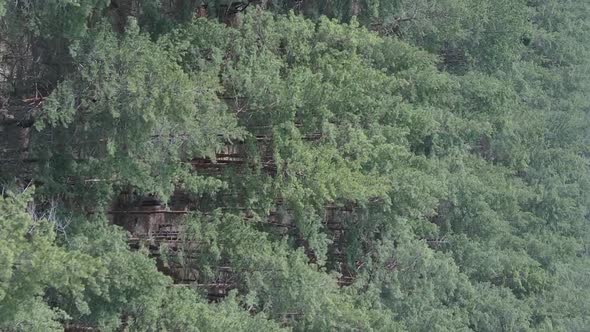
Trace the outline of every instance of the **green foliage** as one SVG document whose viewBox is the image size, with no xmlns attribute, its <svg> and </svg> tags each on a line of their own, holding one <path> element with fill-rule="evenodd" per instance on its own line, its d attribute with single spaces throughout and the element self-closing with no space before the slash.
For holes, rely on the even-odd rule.
<svg viewBox="0 0 590 332">
<path fill-rule="evenodd" d="M 109 1 L 105 0 L 52 0 L 48 1 L 32 0 L 21 1 L 9 0 L 4 0 L 7 12 L 7 19 L 21 19 L 25 27 L 35 35 L 50 39 L 55 38 L 75 39 L 80 37 L 86 32 L 88 20 L 92 20 L 92 16 L 104 9 L 108 6 Z"/>
<path fill-rule="evenodd" d="M 42 189 L 49 195 L 63 191 L 72 182 L 79 191 L 71 191 L 83 200 L 94 203 L 108 199 L 114 185 L 120 188 L 130 187 L 141 192 L 152 192 L 166 199 L 178 184 L 196 192 L 217 187 L 220 183 L 189 174 L 189 167 L 181 162 L 188 156 L 210 156 L 220 149 L 224 140 L 237 137 L 240 133 L 215 94 L 217 89 L 212 82 L 211 87 L 195 85 L 199 78 L 192 79 L 175 64 L 171 56 L 139 32 L 132 24 L 121 41 L 105 27 L 99 28 L 94 33 L 71 50 L 80 70 L 61 83 L 45 103 L 42 121 L 37 122 L 40 155 L 44 162 L 41 167 L 45 184 Z M 47 135 L 54 138 L 46 144 Z"/>
<path fill-rule="evenodd" d="M 238 300 L 233 292 L 229 297 L 219 304 L 208 305 L 193 292 L 185 288 L 180 288 L 176 287 L 168 293 L 160 313 L 162 318 L 154 325 L 148 329 L 143 329 L 139 327 L 133 327 L 132 330 L 143 331 L 192 331 L 196 332 L 205 331 L 216 331 L 220 332 L 229 331 L 242 331 L 246 332 L 267 331 L 288 331 L 289 329 L 281 328 L 278 323 L 268 319 L 264 314 L 258 314 L 253 316 L 247 311 L 243 310 Z"/>
<path fill-rule="evenodd" d="M 26 159 L 34 164 L 32 176 L 40 184 L 34 203 L 58 202 L 58 220 L 35 219 L 25 212 L 29 197 L 9 195 L 0 199 L 0 239 L 0 330 L 59 330 L 64 323 L 97 327 L 103 330 L 166 331 L 286 330 L 307 331 L 585 331 L 589 325 L 590 193 L 589 15 L 590 5 L 580 1 L 431 0 L 221 1 L 41 1 L 0 1 L 0 55 L 9 52 L 0 74 L 14 80 L 6 105 L 48 92 L 34 113 L 36 127 Z M 117 195 L 154 195 L 165 203 L 177 188 L 189 193 L 195 213 L 177 223 L 182 231 L 180 248 L 159 246 L 158 267 L 170 272 L 176 264 L 196 275 L 194 288 L 175 285 L 158 271 L 146 248 L 130 252 L 123 233 L 102 216 Z M 239 160 L 216 173 L 190 167 L 191 158 L 214 158 L 229 146 L 239 152 Z M 229 275 L 230 296 L 219 303 L 206 303 L 206 290 L 220 278 L 220 270 Z M 342 288 L 336 281 L 349 276 L 354 277 L 354 284 Z M 63 229 L 59 218 L 71 218 L 71 225 Z M 22 49 L 22 60 L 13 60 Z"/>
<path fill-rule="evenodd" d="M 59 331 L 61 326 L 58 320 L 69 319 L 68 313 L 45 302 L 43 297 L 47 288 L 68 292 L 74 295 L 84 290 L 92 275 L 100 269 L 98 262 L 91 257 L 79 251 L 67 251 L 56 245 L 52 221 L 41 219 L 33 219 L 26 210 L 30 197 L 29 192 L 18 195 L 10 194 L 0 198 L 0 221 L 2 229 L 0 233 L 1 244 L 0 249 L 1 256 L 0 267 L 0 328 L 18 331 Z"/>
<path fill-rule="evenodd" d="M 390 172 L 393 165 L 375 165 L 376 156 L 386 151 L 396 158 L 410 159 L 410 150 L 424 141 L 430 128 L 435 126 L 430 110 L 412 106 L 403 99 L 407 96 L 426 105 L 430 103 L 429 90 L 443 86 L 446 79 L 442 74 L 439 82 L 429 82 L 427 88 L 409 81 L 415 72 L 427 71 L 436 74 L 435 60 L 403 43 L 383 39 L 359 27 L 357 23 L 341 25 L 327 19 L 321 20 L 317 25 L 293 15 L 277 19 L 263 12 L 242 17 L 241 26 L 237 30 L 225 28 L 201 19 L 163 39 L 170 49 L 180 51 L 180 65 L 194 75 L 222 78 L 224 96 L 235 111 L 248 113 L 239 121 L 253 135 L 260 135 L 255 129 L 262 125 L 272 128 L 263 134 L 272 136 L 273 161 L 278 173 L 270 179 L 267 192 L 257 189 L 247 201 L 259 201 L 261 196 L 281 197 L 294 212 L 298 229 L 322 262 L 328 244 L 319 224 L 325 204 L 352 202 L 363 205 L 375 200 L 391 201 L 387 194 L 393 187 Z M 394 67 L 387 60 L 391 51 L 390 47 L 399 47 L 406 52 L 393 54 L 398 58 Z M 315 134 L 320 139 L 310 140 Z M 426 75 L 419 80 L 428 81 Z"/>
<path fill-rule="evenodd" d="M 240 306 L 238 300 L 233 296 L 217 306 L 209 306 L 194 292 L 187 288 L 173 287 L 169 278 L 157 272 L 154 261 L 141 252 L 130 252 L 122 232 L 99 218 L 91 221 L 78 221 L 68 231 L 67 237 L 60 240 L 54 231 L 56 220 L 32 219 L 26 208 L 33 212 L 29 193 L 17 195 L 10 194 L 0 198 L 0 207 L 2 268 L 0 272 L 0 327 L 7 331 L 62 331 L 64 322 L 74 325 L 97 327 L 104 331 L 116 331 L 125 323 L 131 331 L 225 331 L 229 329 L 244 331 L 280 331 L 279 326 L 262 315 L 252 316 Z"/>
<path fill-rule="evenodd" d="M 246 295 L 241 299 L 250 310 L 266 314 L 270 318 L 293 327 L 297 331 L 314 331 L 337 330 L 341 331 L 366 330 L 380 330 L 395 331 L 400 329 L 400 325 L 392 321 L 387 311 L 359 307 L 355 302 L 353 294 L 348 294 L 341 291 L 332 276 L 325 273 L 314 264 L 310 264 L 302 250 L 291 251 L 285 241 L 271 242 L 264 233 L 253 229 L 237 216 L 218 214 L 211 219 L 200 216 L 194 216 L 186 221 L 190 226 L 189 239 L 193 242 L 208 244 L 201 247 L 199 261 L 189 262 L 187 266 L 208 266 L 210 271 L 216 268 L 221 263 L 231 266 L 241 293 Z M 207 262 L 202 262 L 202 257 L 209 257 Z M 212 281 L 205 279 L 205 283 Z"/>
</svg>

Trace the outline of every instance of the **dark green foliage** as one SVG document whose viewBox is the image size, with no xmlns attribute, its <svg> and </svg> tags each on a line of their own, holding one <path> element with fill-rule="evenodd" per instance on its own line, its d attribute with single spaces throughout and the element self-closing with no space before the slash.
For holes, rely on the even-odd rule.
<svg viewBox="0 0 590 332">
<path fill-rule="evenodd" d="M 47 173 L 40 178 L 45 184 L 42 189 L 50 192 L 64 190 L 52 187 L 67 185 L 73 181 L 75 187 L 92 187 L 93 191 L 72 192 L 82 202 L 86 201 L 85 196 L 94 204 L 105 198 L 91 194 L 104 195 L 114 186 L 121 188 L 131 187 L 141 192 L 154 192 L 164 198 L 170 195 L 175 185 L 185 185 L 189 190 L 200 191 L 199 185 L 215 187 L 216 183 L 188 174 L 188 167 L 181 162 L 189 156 L 211 156 L 221 148 L 223 141 L 239 136 L 240 130 L 236 129 L 232 118 L 226 115 L 224 106 L 214 94 L 219 88 L 184 73 L 174 62 L 172 56 L 138 32 L 138 28 L 132 23 L 121 41 L 105 27 L 101 27 L 90 37 L 84 39 L 71 50 L 80 69 L 63 81 L 45 102 L 43 116 L 36 124 L 38 141 L 54 144 L 52 148 L 42 145 L 40 155 L 46 162 L 41 166 Z"/>
</svg>

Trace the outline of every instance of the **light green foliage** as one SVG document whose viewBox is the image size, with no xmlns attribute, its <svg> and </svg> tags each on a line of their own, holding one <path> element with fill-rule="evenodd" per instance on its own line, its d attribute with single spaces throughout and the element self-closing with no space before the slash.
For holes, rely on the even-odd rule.
<svg viewBox="0 0 590 332">
<path fill-rule="evenodd" d="M 387 194 L 394 187 L 391 172 L 393 165 L 376 165 L 379 153 L 389 153 L 392 158 L 384 158 L 384 163 L 399 158 L 398 164 L 411 163 L 411 149 L 422 144 L 429 129 L 435 125 L 429 109 L 428 90 L 442 86 L 446 79 L 442 74 L 439 81 L 423 87 L 408 80 L 414 72 L 423 70 L 435 73 L 434 59 L 400 42 L 384 40 L 353 23 L 344 26 L 324 18 L 317 26 L 294 15 L 282 18 L 257 13 L 242 17 L 242 24 L 238 30 L 224 28 L 201 19 L 185 29 L 174 32 L 165 42 L 172 48 L 180 46 L 182 66 L 195 75 L 221 76 L 224 87 L 223 92 L 233 110 L 247 113 L 240 122 L 255 135 L 254 129 L 262 125 L 270 127 L 264 134 L 272 136 L 273 159 L 278 170 L 266 192 L 259 189 L 252 193 L 257 202 L 261 196 L 282 197 L 294 213 L 298 229 L 319 258 L 323 259 L 327 244 L 319 225 L 325 204 L 352 202 L 364 205 L 374 200 L 391 201 Z M 394 66 L 387 61 L 389 47 L 399 47 L 406 52 L 394 53 L 399 59 Z M 424 103 L 424 107 L 413 107 L 404 100 L 405 95 Z M 315 141 L 305 138 L 320 135 Z"/>
<path fill-rule="evenodd" d="M 378 330 L 395 331 L 401 329 L 400 325 L 391 320 L 387 311 L 359 307 L 355 302 L 353 294 L 342 293 L 333 277 L 321 271 L 317 265 L 310 264 L 302 250 L 290 250 L 285 241 L 272 243 L 264 233 L 253 229 L 239 218 L 231 215 L 216 214 L 212 219 L 199 216 L 194 216 L 186 221 L 193 231 L 188 234 L 191 241 L 207 244 L 200 249 L 200 256 L 209 257 L 209 261 L 189 262 L 187 266 L 208 266 L 213 270 L 221 263 L 229 264 L 235 274 L 234 280 L 239 284 L 238 290 L 245 295 L 242 299 L 244 305 L 253 311 L 265 313 L 268 317 L 284 324 L 289 324 L 297 331 L 314 331 L 337 330 L 342 331 L 365 330 Z"/>
<path fill-rule="evenodd" d="M 477 296 L 473 303 L 474 311 L 469 320 L 474 331 L 497 331 L 501 330 L 508 331 L 523 331 L 530 330 L 530 324 L 529 319 L 532 310 L 529 304 L 523 301 L 518 300 L 509 290 L 499 287 L 490 287 L 490 285 L 483 283 L 476 288 Z"/>
<path fill-rule="evenodd" d="M 30 197 L 28 192 L 17 196 L 10 194 L 0 198 L 0 221 L 2 225 L 0 252 L 2 256 L 0 275 L 0 329 L 8 331 L 62 331 L 65 322 L 75 325 L 97 327 L 104 331 L 116 331 L 125 323 L 131 331 L 225 331 L 229 329 L 237 329 L 243 331 L 281 331 L 277 324 L 260 315 L 253 317 L 240 306 L 234 297 L 216 306 L 208 306 L 190 289 L 173 287 L 170 279 L 157 271 L 153 261 L 141 252 L 130 252 L 122 232 L 99 218 L 90 222 L 80 221 L 73 227 L 68 229 L 67 238 L 57 237 L 53 229 L 57 221 L 31 218 L 26 209 Z"/>
<path fill-rule="evenodd" d="M 589 87 L 590 6 L 583 1 L 401 0 L 260 1 L 249 3 L 245 14 L 234 15 L 247 6 L 247 1 L 94 1 L 4 1 L 0 50 L 31 50 L 28 60 L 0 67 L 0 73 L 15 80 L 9 100 L 29 98 L 41 86 L 49 95 L 38 108 L 30 158 L 36 162 L 33 177 L 40 182 L 35 201 L 58 200 L 64 215 L 74 218 L 66 236 L 56 238 L 49 221 L 33 221 L 24 211 L 26 199 L 9 196 L 0 202 L 10 234 L 0 248 L 6 266 L 1 275 L 1 329 L 58 329 L 63 321 L 111 330 L 125 327 L 135 331 L 279 331 L 586 331 L 589 325 L 590 195 L 590 118 Z M 160 273 L 143 250 L 129 251 L 123 234 L 101 216 L 113 197 L 121 193 L 153 194 L 165 202 L 177 187 L 189 191 L 197 211 L 182 222 L 182 251 L 161 247 L 160 266 L 177 263 L 197 274 L 196 288 L 176 286 Z M 232 143 L 243 154 L 240 166 L 227 166 L 218 176 L 188 167 L 190 158 L 210 157 Z M 207 284 L 216 283 L 220 269 L 230 272 L 230 297 L 212 305 L 203 298 Z M 47 263 L 19 270 L 27 256 Z M 343 275 L 355 277 L 352 286 L 340 287 L 336 282 Z M 204 6 L 208 17 L 190 18 Z M 29 325 L 17 325 L 33 310 Z M 56 59 L 66 60 L 67 64 L 51 64 Z"/>
<path fill-rule="evenodd" d="M 92 326 L 98 326 L 105 330 L 115 330 L 122 323 L 121 314 L 137 317 L 138 324 L 144 324 L 157 320 L 160 303 L 165 295 L 166 289 L 170 284 L 170 279 L 160 274 L 156 269 L 152 260 L 143 253 L 129 251 L 125 240 L 124 233 L 112 226 L 106 225 L 104 220 L 96 219 L 89 222 L 78 222 L 77 229 L 71 228 L 68 237 L 66 247 L 70 250 L 83 253 L 93 257 L 100 263 L 102 270 L 94 275 L 92 281 L 87 284 L 80 296 L 74 297 L 67 293 L 58 295 L 60 307 L 65 309 L 73 317 Z"/>
<path fill-rule="evenodd" d="M 520 39 L 531 35 L 531 26 L 527 18 L 528 10 L 526 1 L 450 0 L 435 1 L 425 0 L 321 0 L 295 5 L 296 1 L 283 0 L 272 3 L 277 9 L 285 11 L 294 8 L 307 15 L 314 17 L 325 15 L 347 21 L 354 20 L 356 16 L 363 24 L 387 35 L 400 37 L 441 56 L 445 67 L 454 71 L 464 71 L 470 68 L 481 70 L 494 70 L 498 68 L 507 68 L 518 58 L 523 47 Z"/>
<path fill-rule="evenodd" d="M 148 329 L 143 329 L 139 327 L 132 328 L 133 331 L 180 331 L 178 330 L 193 332 L 218 331 L 216 332 L 235 331 L 253 332 L 264 331 L 288 331 L 291 329 L 285 328 L 281 328 L 278 323 L 268 319 L 264 314 L 252 315 L 241 307 L 238 300 L 233 293 L 226 299 L 222 303 L 209 305 L 202 300 L 192 291 L 186 288 L 176 287 L 168 293 L 160 313 L 162 317 L 157 323 Z"/>
<path fill-rule="evenodd" d="M 43 296 L 48 288 L 67 292 L 75 296 L 83 291 L 91 276 L 99 270 L 100 266 L 96 260 L 79 251 L 67 251 L 56 245 L 52 221 L 41 219 L 35 220 L 25 211 L 31 195 L 27 193 L 16 195 L 10 194 L 0 198 L 0 221 L 1 225 L 0 238 L 0 328 L 19 331 L 60 331 L 60 320 L 70 318 L 67 312 L 51 306 L 44 301 Z"/>
<path fill-rule="evenodd" d="M 465 276 L 459 273 L 458 268 L 446 255 L 432 251 L 424 242 L 414 239 L 406 221 L 391 221 L 381 241 L 375 241 L 369 257 L 363 257 L 364 266 L 356 286 L 363 290 L 361 294 L 366 297 L 365 301 L 372 302 L 378 300 L 380 304 L 391 310 L 396 320 L 402 322 L 409 331 L 427 331 L 433 328 L 445 331 L 458 330 L 465 330 L 468 317 L 465 304 L 472 299 L 473 293 L 471 286 Z"/>
</svg>

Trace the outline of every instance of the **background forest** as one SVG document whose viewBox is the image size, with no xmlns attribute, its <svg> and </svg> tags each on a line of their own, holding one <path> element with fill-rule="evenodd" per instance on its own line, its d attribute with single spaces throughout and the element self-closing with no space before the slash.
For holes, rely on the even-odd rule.
<svg viewBox="0 0 590 332">
<path fill-rule="evenodd" d="M 0 0 L 0 331 L 525 331 L 590 331 L 590 1 L 584 0 L 63 0 Z M 148 202 L 174 227 L 167 240 L 134 233 Z M 179 278 L 179 271 L 189 271 L 193 279 Z"/>
</svg>

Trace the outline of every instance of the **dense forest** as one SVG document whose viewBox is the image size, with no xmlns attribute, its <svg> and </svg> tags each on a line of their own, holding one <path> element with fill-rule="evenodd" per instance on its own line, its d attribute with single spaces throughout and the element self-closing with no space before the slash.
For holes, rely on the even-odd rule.
<svg viewBox="0 0 590 332">
<path fill-rule="evenodd" d="M 0 0 L 0 331 L 580 331 L 590 331 L 590 0 Z"/>
</svg>

